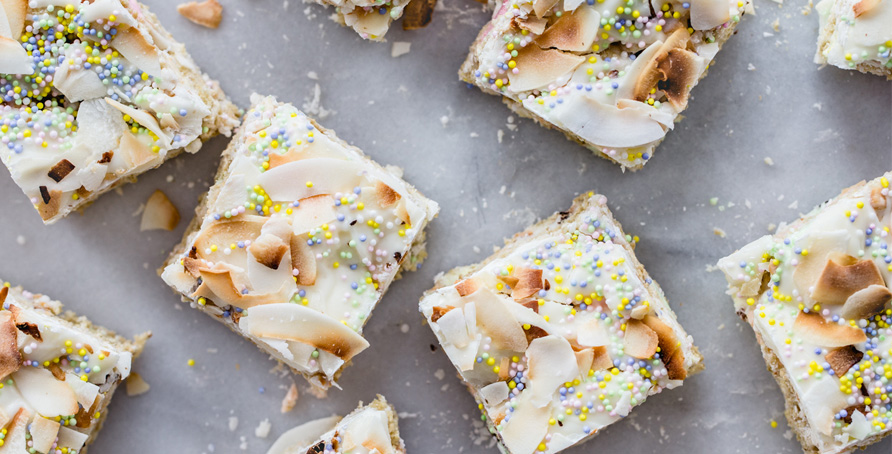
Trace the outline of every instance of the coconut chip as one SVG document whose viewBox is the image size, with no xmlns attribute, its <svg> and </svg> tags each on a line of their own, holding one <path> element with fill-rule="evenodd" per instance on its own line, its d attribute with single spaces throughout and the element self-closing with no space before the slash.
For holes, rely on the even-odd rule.
<svg viewBox="0 0 892 454">
<path fill-rule="evenodd" d="M 180 220 L 180 214 L 176 207 L 162 191 L 156 190 L 149 198 L 146 203 L 141 220 L 140 231 L 155 230 L 165 230 L 170 231 L 175 229 Z"/>
<path fill-rule="evenodd" d="M 181 4 L 177 7 L 177 12 L 193 23 L 206 27 L 216 29 L 219 25 L 222 19 L 223 6 L 219 4 L 217 0 L 204 0 L 202 3 L 192 2 Z"/>
<path fill-rule="evenodd" d="M 126 379 L 125 386 L 126 384 L 126 394 L 131 397 L 140 395 L 145 393 L 149 391 L 150 386 L 137 372 L 132 372 Z"/>
</svg>

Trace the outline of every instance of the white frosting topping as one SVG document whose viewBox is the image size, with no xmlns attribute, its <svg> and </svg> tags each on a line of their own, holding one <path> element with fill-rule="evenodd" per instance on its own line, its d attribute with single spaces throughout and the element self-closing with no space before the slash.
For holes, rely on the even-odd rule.
<svg viewBox="0 0 892 454">
<path fill-rule="evenodd" d="M 805 438 L 822 452 L 841 452 L 869 437 L 890 431 L 892 409 L 892 312 L 888 287 L 892 284 L 892 255 L 889 251 L 892 203 L 889 188 L 892 172 L 852 189 L 788 227 L 782 227 L 776 235 L 763 237 L 720 261 L 718 266 L 725 274 L 738 312 L 745 315 L 764 344 L 781 362 L 784 374 L 798 395 L 798 405 L 807 417 L 810 429 Z"/>
<path fill-rule="evenodd" d="M 492 21 L 486 26 L 472 51 L 474 55 L 472 75 L 477 85 L 518 102 L 535 115 L 569 133 L 624 167 L 639 168 L 652 156 L 655 146 L 673 126 L 674 120 L 685 107 L 690 89 L 695 85 L 718 50 L 718 36 L 735 27 L 746 6 L 745 1 L 727 0 L 668 1 L 653 3 L 641 0 L 564 0 L 504 0 Z"/>
<path fill-rule="evenodd" d="M 346 361 L 369 345 L 360 334 L 369 316 L 400 268 L 413 269 L 420 265 L 410 249 L 429 220 L 438 212 L 437 204 L 422 197 L 394 173 L 366 160 L 360 151 L 346 146 L 331 133 L 324 131 L 292 105 L 277 103 L 273 97 L 254 97 L 254 106 L 245 116 L 242 131 L 225 178 L 212 189 L 212 197 L 199 232 L 190 239 L 190 253 L 164 271 L 162 278 L 189 299 L 223 319 L 249 338 L 268 347 L 276 357 L 303 374 L 315 376 L 315 384 L 328 388 Z"/>
<path fill-rule="evenodd" d="M 510 454 L 554 453 L 576 444 L 623 417 L 652 394 L 677 386 L 700 359 L 693 349 L 692 340 L 678 324 L 657 284 L 640 272 L 640 265 L 630 250 L 636 239 L 625 235 L 609 214 L 604 196 L 590 194 L 591 207 L 573 214 L 550 231 L 508 246 L 510 251 L 452 285 L 439 288 L 423 298 L 419 306 L 448 356 L 472 390 L 492 428 Z"/>
<path fill-rule="evenodd" d="M 853 69 L 858 64 L 869 62 L 887 70 L 892 69 L 892 19 L 892 1 L 886 0 L 822 0 L 817 6 L 822 33 L 821 40 L 815 59 L 817 63 L 827 63 L 846 69 Z"/>
<path fill-rule="evenodd" d="M 171 151 L 183 148 L 194 153 L 214 122 L 209 108 L 190 85 L 180 82 L 179 63 L 192 71 L 198 71 L 188 58 L 176 60 L 166 43 L 156 43 L 154 38 L 162 35 L 148 22 L 135 19 L 142 13 L 137 2 L 129 2 L 126 6 L 118 0 L 44 2 L 19 0 L 6 0 L 0 6 L 0 113 L 0 158 L 46 222 L 52 222 L 65 215 L 94 193 L 103 191 L 125 179 L 160 165 Z"/>
<path fill-rule="evenodd" d="M 29 447 L 40 453 L 58 452 L 64 449 L 73 454 L 79 452 L 98 424 L 108 402 L 108 393 L 130 374 L 132 355 L 129 351 L 122 351 L 95 335 L 59 319 L 60 305 L 47 297 L 0 286 L 0 301 L 4 301 L 0 314 L 0 378 L 2 385 L 0 392 L 0 424 L 7 428 L 3 446 L 14 452 L 27 452 Z"/>
</svg>

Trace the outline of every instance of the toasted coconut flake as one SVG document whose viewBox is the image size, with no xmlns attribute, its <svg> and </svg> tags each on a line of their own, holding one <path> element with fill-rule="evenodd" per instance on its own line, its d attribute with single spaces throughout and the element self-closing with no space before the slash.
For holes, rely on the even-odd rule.
<svg viewBox="0 0 892 454">
<path fill-rule="evenodd" d="M 696 30 L 708 30 L 722 25 L 730 20 L 730 12 L 728 2 L 705 0 L 692 0 L 690 3 L 690 23 L 692 28 Z"/>
<path fill-rule="evenodd" d="M 643 322 L 632 319 L 627 324 L 624 339 L 624 350 L 626 354 L 639 359 L 649 359 L 655 355 L 659 340 L 657 333 Z"/>
<path fill-rule="evenodd" d="M 433 13 L 438 0 L 411 0 L 405 8 L 403 14 L 403 22 L 402 26 L 404 30 L 414 30 L 426 27 L 431 22 Z"/>
<path fill-rule="evenodd" d="M 536 35 L 541 35 L 545 31 L 548 21 L 547 19 L 529 16 L 525 18 L 521 17 L 518 17 L 514 19 L 516 27 L 520 29 L 529 31 Z"/>
<path fill-rule="evenodd" d="M 554 48 L 566 51 L 579 52 L 590 51 L 600 26 L 600 14 L 593 8 L 583 8 L 570 13 L 565 13 L 533 41 L 543 48 Z"/>
<path fill-rule="evenodd" d="M 0 305 L 4 304 L 7 297 L 8 296 L 9 288 L 4 285 L 0 285 Z"/>
<path fill-rule="evenodd" d="M 23 30 L 28 8 L 28 0 L 0 0 L 0 11 L 5 15 L 5 20 L 8 26 L 9 35 L 1 35 L 4 37 L 12 39 L 10 40 L 18 41 Z M 4 20 L 1 16 L 0 20 Z"/>
<path fill-rule="evenodd" d="M 594 359 L 594 353 L 593 349 L 589 348 L 574 352 L 575 354 L 580 375 L 586 377 L 588 373 L 592 368 L 592 364 Z"/>
<path fill-rule="evenodd" d="M 143 33 L 139 28 L 129 27 L 119 31 L 112 41 L 112 45 L 120 54 L 139 69 L 151 75 L 156 75 L 160 73 L 161 69 L 161 64 L 159 52 L 155 45 L 148 41 L 151 39 Z"/>
<path fill-rule="evenodd" d="M 520 49 L 515 60 L 518 73 L 509 73 L 510 89 L 514 92 L 520 92 L 537 89 L 546 86 L 576 69 L 585 59 L 585 57 L 563 52 L 555 49 L 543 50 L 535 45 L 529 45 Z"/>
<path fill-rule="evenodd" d="M 395 191 L 382 181 L 376 181 L 375 186 L 377 201 L 380 207 L 386 208 L 391 206 L 398 202 L 401 198 L 400 194 Z"/>
<path fill-rule="evenodd" d="M 818 302 L 829 304 L 844 304 L 849 297 L 856 292 L 872 285 L 885 285 L 879 269 L 873 260 L 869 259 L 857 260 L 851 257 L 836 257 L 827 261 L 815 285 L 811 295 Z"/>
<path fill-rule="evenodd" d="M 878 213 L 886 209 L 887 203 L 887 197 L 882 193 L 882 189 L 879 187 L 874 187 L 871 192 L 870 197 L 870 204 L 873 209 Z"/>
<path fill-rule="evenodd" d="M 840 315 L 848 319 L 869 319 L 881 313 L 885 310 L 886 306 L 892 299 L 892 293 L 888 288 L 883 285 L 878 285 L 874 284 L 867 287 L 852 294 L 845 302 Z"/>
<path fill-rule="evenodd" d="M 523 267 L 516 269 L 514 274 L 518 281 L 516 285 L 512 289 L 512 296 L 516 302 L 534 295 L 543 288 L 542 269 L 534 269 Z"/>
<path fill-rule="evenodd" d="M 266 221 L 266 217 L 250 215 L 240 215 L 234 218 L 219 220 L 203 227 L 196 239 L 194 245 L 197 257 L 213 262 L 232 260 L 232 256 L 236 253 L 245 254 L 245 249 L 237 248 L 227 257 L 222 250 L 225 246 L 242 241 L 254 241 L 260 234 L 262 227 Z M 216 251 L 212 250 L 212 246 L 218 246 Z"/>
<path fill-rule="evenodd" d="M 476 315 L 477 323 L 492 339 L 495 346 L 518 352 L 527 351 L 528 342 L 524 331 L 514 315 L 499 296 L 493 293 L 489 289 L 484 287 L 466 298 L 476 301 Z"/>
<path fill-rule="evenodd" d="M 821 347 L 831 348 L 842 347 L 862 343 L 868 339 L 862 330 L 846 324 L 840 324 L 825 320 L 821 315 L 810 312 L 809 313 L 801 312 L 797 317 L 794 323 L 793 330 L 796 335 L 806 342 Z"/>
<path fill-rule="evenodd" d="M 515 275 L 499 275 L 498 274 L 497 279 L 507 285 L 507 286 L 512 288 L 516 286 L 519 281 L 519 278 Z"/>
<path fill-rule="evenodd" d="M 614 367 L 613 361 L 610 357 L 609 353 L 606 346 L 604 347 L 593 347 L 592 350 L 594 354 L 591 368 L 596 371 L 605 370 L 609 369 Z"/>
<path fill-rule="evenodd" d="M 853 5 L 853 9 L 855 18 L 857 18 L 879 5 L 881 0 L 862 0 L 857 3 Z"/>
<path fill-rule="evenodd" d="M 281 413 L 286 413 L 291 411 L 295 406 L 298 400 L 299 396 L 298 388 L 295 383 L 292 383 L 290 387 L 282 401 L 281 406 Z"/>
<path fill-rule="evenodd" d="M 10 423 L 8 423 L 6 436 L 3 439 L 4 443 L 0 448 L 0 453 L 7 454 L 16 454 L 29 452 L 26 435 L 27 430 L 27 426 L 32 416 L 30 412 L 23 407 L 17 410 Z"/>
<path fill-rule="evenodd" d="M 507 384 L 503 381 L 497 381 L 486 386 L 480 389 L 480 396 L 488 406 L 496 406 L 508 399 L 510 390 Z"/>
<path fill-rule="evenodd" d="M 567 98 L 564 103 L 552 112 L 553 118 L 566 129 L 581 137 L 585 141 L 602 147 L 621 148 L 636 147 L 652 143 L 663 138 L 666 133 L 665 127 L 659 122 L 651 118 L 652 107 L 642 108 L 629 107 L 625 108 L 620 108 L 615 105 L 603 103 L 586 96 Z"/>
<path fill-rule="evenodd" d="M 62 159 L 55 165 L 51 168 L 47 175 L 53 180 L 58 183 L 63 179 L 75 169 L 75 165 L 66 159 Z"/>
<path fill-rule="evenodd" d="M 669 378 L 673 380 L 682 380 L 687 377 L 687 372 L 684 366 L 684 352 L 680 347 L 678 339 L 675 332 L 672 328 L 657 317 L 653 315 L 647 315 L 642 320 L 643 323 L 656 332 L 658 339 L 658 345 L 660 349 L 660 357 L 662 361 L 667 368 Z"/>
<path fill-rule="evenodd" d="M 157 230 L 165 230 L 170 231 L 175 229 L 180 220 L 180 215 L 176 207 L 162 191 L 156 190 L 149 198 L 146 203 L 141 220 L 140 231 Z"/>
<path fill-rule="evenodd" d="M 670 104 L 678 110 L 683 110 L 686 106 L 691 88 L 698 82 L 702 71 L 702 63 L 703 59 L 692 52 L 681 49 L 671 49 L 668 53 L 668 57 L 659 63 L 659 68 L 666 78 L 659 85 L 664 92 Z"/>
<path fill-rule="evenodd" d="M 477 291 L 481 287 L 481 283 L 477 279 L 473 278 L 469 278 L 459 282 L 455 286 L 455 288 L 461 297 L 469 295 Z"/>
<path fill-rule="evenodd" d="M 139 167 L 157 158 L 158 155 L 153 153 L 148 145 L 142 142 L 134 135 L 129 131 L 124 131 L 120 139 L 118 151 L 121 152 L 130 166 L 135 167 Z M 110 155 L 109 161 L 112 159 Z"/>
<path fill-rule="evenodd" d="M 528 367 L 526 375 L 529 380 L 529 385 L 526 391 L 531 393 L 531 402 L 534 406 L 542 408 L 552 401 L 555 393 L 564 383 L 573 381 L 580 373 L 575 353 L 566 338 L 554 335 L 550 335 L 532 341 L 525 353 L 528 359 Z"/>
<path fill-rule="evenodd" d="M 302 159 L 298 153 L 294 151 L 288 151 L 287 153 L 281 154 L 273 152 L 269 156 L 269 168 L 272 169 L 279 166 Z"/>
<path fill-rule="evenodd" d="M 864 355 L 864 353 L 851 346 L 847 346 L 830 351 L 830 352 L 825 355 L 825 359 L 830 365 L 837 377 L 843 377 L 851 367 L 860 362 Z"/>
<path fill-rule="evenodd" d="M 290 303 L 279 303 L 252 307 L 245 318 L 249 320 L 248 330 L 252 335 L 262 338 L 269 338 L 287 340 L 308 344 L 330 353 L 347 362 L 354 356 L 368 347 L 368 342 L 359 334 L 340 322 L 317 311 L 301 305 Z"/>
<path fill-rule="evenodd" d="M 155 117 L 147 112 L 121 103 L 109 97 L 105 97 L 105 101 L 123 114 L 130 116 L 132 120 L 154 133 L 159 139 L 166 149 L 171 143 L 171 137 L 163 130 Z"/>
<path fill-rule="evenodd" d="M 17 339 L 17 329 L 11 312 L 4 311 L 0 313 L 0 380 L 4 379 L 11 374 L 17 371 L 21 367 L 23 359 L 22 355 L 18 348 Z M 5 292 L 0 289 L 0 295 L 5 296 Z M 6 286 L 1 289 L 7 290 Z"/>
<path fill-rule="evenodd" d="M 316 258 L 311 248 L 307 242 L 309 238 L 305 235 L 293 235 L 290 246 L 292 267 L 298 271 L 298 284 L 308 286 L 314 285 L 317 277 L 317 269 Z"/>
<path fill-rule="evenodd" d="M 200 3 L 194 1 L 178 5 L 177 12 L 193 23 L 209 28 L 216 29 L 222 21 L 223 6 L 216 0 L 205 0 Z"/>
<path fill-rule="evenodd" d="M 259 263 L 274 270 L 278 269 L 281 262 L 285 255 L 289 250 L 289 245 L 284 242 L 279 236 L 267 233 L 260 236 L 248 247 L 248 251 L 252 254 L 255 260 Z"/>
<path fill-rule="evenodd" d="M 545 17 L 548 12 L 558 3 L 558 0 L 534 0 L 533 5 L 533 9 L 537 17 Z"/>
<path fill-rule="evenodd" d="M 27 367 L 14 372 L 12 376 L 16 386 L 24 399 L 40 414 L 46 417 L 52 417 L 77 414 L 79 408 L 76 394 L 68 384 L 55 378 L 52 373 L 44 369 Z"/>
<path fill-rule="evenodd" d="M 0 73 L 5 74 L 30 74 L 34 72 L 33 62 L 31 57 L 18 41 L 0 35 Z"/>
<path fill-rule="evenodd" d="M 126 384 L 126 394 L 131 397 L 140 395 L 145 393 L 150 390 L 150 386 L 141 376 L 141 375 L 135 372 L 131 372 L 131 373 L 126 379 L 125 386 Z"/>
<path fill-rule="evenodd" d="M 32 446 L 38 453 L 45 453 L 49 452 L 56 438 L 60 428 L 60 423 L 38 416 L 30 423 L 29 430 L 33 444 Z"/>
<path fill-rule="evenodd" d="M 264 305 L 274 304 L 289 300 L 293 292 L 293 286 L 283 284 L 278 291 L 266 293 L 254 293 L 244 294 L 238 291 L 234 283 L 230 270 L 217 264 L 215 269 L 199 268 L 202 280 L 201 284 L 192 295 L 192 298 L 203 297 L 244 309 Z"/>
<path fill-rule="evenodd" d="M 37 204 L 38 212 L 43 220 L 47 220 L 52 218 L 57 215 L 61 206 L 61 200 L 62 192 L 58 190 L 49 190 L 44 186 L 40 186 L 39 188 L 41 196 L 41 200 Z"/>
</svg>

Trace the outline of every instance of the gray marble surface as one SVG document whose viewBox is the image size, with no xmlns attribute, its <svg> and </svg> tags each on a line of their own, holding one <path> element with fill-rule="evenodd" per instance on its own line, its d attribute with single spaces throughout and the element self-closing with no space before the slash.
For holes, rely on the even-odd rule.
<svg viewBox="0 0 892 454">
<path fill-rule="evenodd" d="M 892 84 L 878 77 L 812 65 L 817 15 L 800 0 L 781 4 L 763 0 L 719 55 L 707 78 L 697 86 L 684 119 L 641 172 L 626 173 L 562 137 L 511 115 L 498 99 L 461 84 L 455 75 L 470 42 L 490 15 L 472 0 L 442 0 L 430 28 L 413 32 L 392 29 L 385 44 L 366 42 L 326 18 L 332 11 L 291 0 L 224 0 L 224 22 L 218 30 L 201 29 L 176 14 L 176 0 L 146 0 L 175 37 L 186 43 L 196 60 L 244 108 L 252 91 L 277 95 L 282 100 L 302 104 L 320 87 L 322 107 L 335 112 L 320 121 L 382 163 L 403 166 L 407 179 L 443 206 L 439 217 L 429 228 L 429 258 L 421 269 L 394 284 L 366 328 L 370 346 L 343 375 L 342 388 L 321 401 L 304 392 L 292 413 L 280 414 L 279 404 L 293 378 L 271 371 L 276 364 L 228 329 L 182 304 L 154 273 L 180 236 L 201 192 L 206 190 L 227 139 L 213 139 L 197 155 L 180 157 L 52 227 L 45 227 L 4 169 L 0 173 L 0 245 L 2 278 L 62 300 L 70 308 L 128 336 L 149 329 L 155 334 L 135 368 L 152 386 L 150 393 L 136 397 L 118 396 L 93 453 L 263 453 L 283 431 L 309 419 L 347 411 L 382 392 L 403 414 L 401 429 L 411 454 L 496 453 L 479 421 L 479 413 L 442 351 L 430 351 L 435 339 L 417 311 L 417 300 L 438 272 L 485 258 L 496 244 L 538 218 L 567 207 L 575 194 L 592 189 L 602 192 L 626 230 L 642 237 L 637 253 L 705 354 L 707 369 L 677 389 L 650 398 L 629 417 L 569 454 L 618 450 L 635 453 L 801 453 L 784 420 L 782 396 L 763 363 L 750 329 L 736 318 L 721 275 L 706 267 L 769 230 L 769 224 L 789 221 L 853 183 L 892 168 Z M 185 217 L 175 232 L 139 233 L 137 209 L 156 188 L 167 192 Z M 390 56 L 392 41 L 411 41 L 411 53 L 395 59 Z M 267 417 L 273 426 L 268 439 L 255 437 L 254 428 Z M 866 451 L 875 454 L 892 451 L 892 438 Z M 238 418 L 238 427 L 230 431 L 230 417 Z"/>
</svg>

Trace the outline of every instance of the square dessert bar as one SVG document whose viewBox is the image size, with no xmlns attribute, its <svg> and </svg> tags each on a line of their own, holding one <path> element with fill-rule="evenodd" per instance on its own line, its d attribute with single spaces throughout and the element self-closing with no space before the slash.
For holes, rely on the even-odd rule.
<svg viewBox="0 0 892 454">
<path fill-rule="evenodd" d="M 181 243 L 172 253 L 162 271 L 162 278 L 188 302 L 222 322 L 298 372 L 321 390 L 330 387 L 351 358 L 369 346 L 360 333 L 370 314 L 401 270 L 416 270 L 424 256 L 424 229 L 440 208 L 400 178 L 400 169 L 382 167 L 289 104 L 278 103 L 273 97 L 252 96 L 253 106 L 224 155 L 215 181 Z"/>
<path fill-rule="evenodd" d="M 821 64 L 829 64 L 845 69 L 854 69 L 862 72 L 880 75 L 892 80 L 892 2 L 885 0 L 821 0 L 816 7 L 820 22 L 820 31 L 815 62 Z"/>
<path fill-rule="evenodd" d="M 774 235 L 766 235 L 721 260 L 718 265 L 725 275 L 738 314 L 752 326 L 770 372 L 774 375 L 785 397 L 787 420 L 807 453 L 822 454 L 848 453 L 876 442 L 892 431 L 892 308 L 889 303 L 892 298 L 892 256 L 889 252 L 892 203 L 889 188 L 892 172 L 872 181 L 859 183 L 790 225 L 781 226 Z"/>
<path fill-rule="evenodd" d="M 387 403 L 384 397 L 379 395 L 376 400 L 364 407 L 361 402 L 358 408 L 344 418 L 334 416 L 305 423 L 286 432 L 276 441 L 266 454 L 316 453 L 323 454 L 405 454 L 406 450 L 399 433 L 397 413 L 393 407 Z"/>
<path fill-rule="evenodd" d="M 739 20 L 749 6 L 749 0 L 646 1 L 642 0 L 503 0 L 489 23 L 480 32 L 459 72 L 461 79 L 489 93 L 502 96 L 505 103 L 519 115 L 530 118 L 544 126 L 562 131 L 569 138 L 627 169 L 637 170 L 645 165 L 687 104 L 690 91 L 706 73 L 708 66 L 724 42 L 733 34 Z"/>
<path fill-rule="evenodd" d="M 237 124 L 237 108 L 228 101 L 216 82 L 202 74 L 182 45 L 174 40 L 153 15 L 137 1 L 105 0 L 0 0 L 0 157 L 45 222 L 49 224 L 92 202 L 101 194 L 126 181 L 134 181 L 137 176 L 185 150 L 194 154 L 203 141 L 221 132 L 228 135 Z"/>
<path fill-rule="evenodd" d="M 0 378 L 0 425 L 4 432 L 0 453 L 86 453 L 85 446 L 95 439 L 107 415 L 107 407 L 115 390 L 130 375 L 132 359 L 140 353 L 149 334 L 144 334 L 131 341 L 70 312 L 62 312 L 62 304 L 45 296 L 10 287 L 8 283 L 0 286 Z"/>
<path fill-rule="evenodd" d="M 450 271 L 421 299 L 420 308 L 452 363 L 478 403 L 503 452 L 511 454 L 556 453 L 591 438 L 603 428 L 625 417 L 649 396 L 681 385 L 684 379 L 702 369 L 702 357 L 668 305 L 661 289 L 649 276 L 632 252 L 636 239 L 626 235 L 608 210 L 604 196 L 591 193 L 577 197 L 569 211 L 557 213 L 514 236 L 494 255 L 480 263 Z"/>
</svg>

